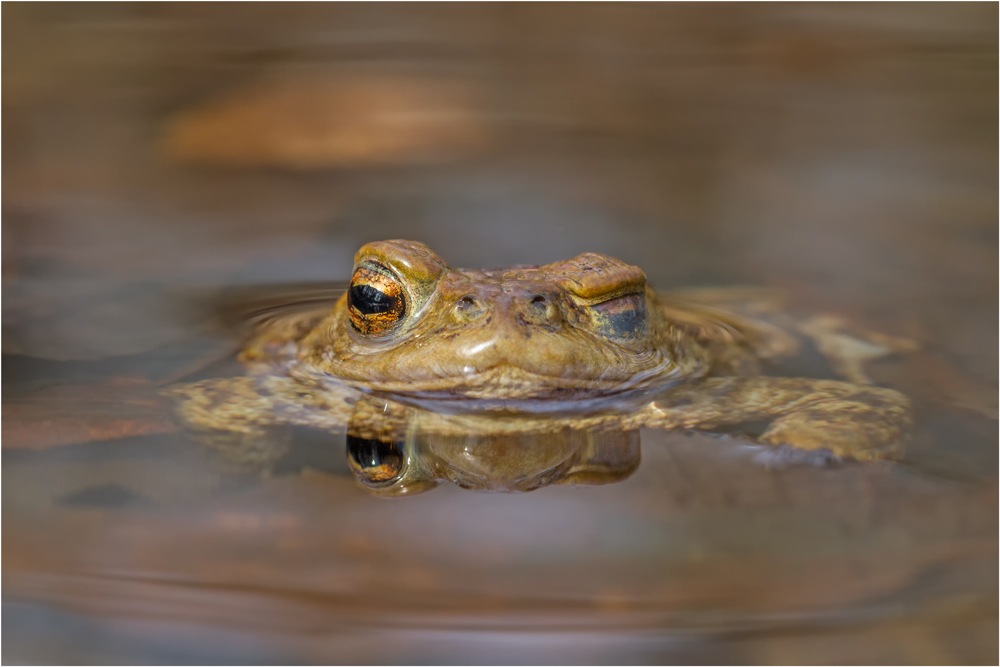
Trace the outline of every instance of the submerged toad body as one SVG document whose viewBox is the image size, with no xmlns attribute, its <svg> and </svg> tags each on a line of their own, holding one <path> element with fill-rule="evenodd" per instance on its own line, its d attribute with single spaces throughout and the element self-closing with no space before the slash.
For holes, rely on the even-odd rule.
<svg viewBox="0 0 1000 667">
<path fill-rule="evenodd" d="M 271 461 L 281 453 L 280 427 L 291 424 L 348 433 L 349 462 L 362 484 L 387 496 L 422 490 L 444 479 L 479 489 L 522 490 L 564 481 L 597 483 L 627 475 L 638 461 L 637 428 L 710 429 L 748 422 L 767 422 L 760 441 L 805 450 L 827 450 L 840 457 L 869 460 L 896 456 L 909 428 L 908 399 L 894 390 L 838 381 L 759 376 L 760 361 L 794 351 L 794 338 L 775 326 L 675 295 L 658 294 L 646 285 L 643 271 L 606 255 L 586 254 L 555 264 L 487 270 L 454 270 L 422 243 L 397 240 L 367 244 L 358 251 L 348 292 L 331 307 L 274 319 L 258 328 L 241 355 L 251 375 L 185 385 L 175 390 L 182 419 L 243 460 Z"/>
</svg>

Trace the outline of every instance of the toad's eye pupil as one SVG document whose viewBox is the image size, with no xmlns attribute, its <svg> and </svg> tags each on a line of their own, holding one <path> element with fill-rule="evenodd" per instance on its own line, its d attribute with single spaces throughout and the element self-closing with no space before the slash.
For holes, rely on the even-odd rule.
<svg viewBox="0 0 1000 667">
<path fill-rule="evenodd" d="M 365 315 L 388 313 L 398 306 L 398 297 L 392 297 L 367 284 L 351 286 L 349 293 L 349 305 Z"/>
</svg>

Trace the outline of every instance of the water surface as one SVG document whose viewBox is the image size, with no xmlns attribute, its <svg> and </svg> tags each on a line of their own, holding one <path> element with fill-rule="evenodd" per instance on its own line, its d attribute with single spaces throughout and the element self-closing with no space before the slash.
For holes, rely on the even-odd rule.
<svg viewBox="0 0 1000 667">
<path fill-rule="evenodd" d="M 3 560 L 6 662 L 164 662 L 983 663 L 997 660 L 996 6 L 977 5 L 663 7 L 518 5 L 489 7 L 14 5 L 4 8 Z M 343 434 L 296 433 L 292 451 L 267 480 L 232 475 L 176 424 L 159 391 L 179 380 L 237 374 L 231 322 L 218 306 L 244 294 L 349 278 L 354 250 L 367 241 L 402 237 L 424 241 L 456 267 L 542 264 L 593 250 L 642 267 L 655 288 L 744 285 L 785 289 L 798 312 L 835 313 L 861 329 L 916 340 L 922 350 L 873 364 L 872 379 L 910 395 L 917 413 L 913 447 L 902 464 L 823 466 L 781 463 L 740 437 L 641 431 L 642 464 L 628 479 L 603 486 L 554 486 L 523 494 L 481 494 L 448 485 L 398 502 L 366 495 L 346 471 Z M 814 349 L 780 371 L 818 378 L 831 372 Z"/>
</svg>

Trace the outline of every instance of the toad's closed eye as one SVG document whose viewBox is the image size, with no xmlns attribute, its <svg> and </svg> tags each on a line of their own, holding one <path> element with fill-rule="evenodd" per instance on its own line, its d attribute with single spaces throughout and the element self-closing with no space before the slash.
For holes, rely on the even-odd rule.
<svg viewBox="0 0 1000 667">
<path fill-rule="evenodd" d="M 589 307 L 593 315 L 594 326 L 602 334 L 615 338 L 635 338 L 644 333 L 648 317 L 645 294 L 632 294 L 608 300 Z"/>
</svg>

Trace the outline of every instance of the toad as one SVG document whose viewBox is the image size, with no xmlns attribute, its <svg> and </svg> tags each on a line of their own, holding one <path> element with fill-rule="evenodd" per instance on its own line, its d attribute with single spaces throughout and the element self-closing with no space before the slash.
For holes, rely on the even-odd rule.
<svg viewBox="0 0 1000 667">
<path fill-rule="evenodd" d="M 765 376 L 762 363 L 796 351 L 794 335 L 764 319 L 741 315 L 706 301 L 650 289 L 642 270 L 605 255 L 589 253 L 549 265 L 480 270 L 454 269 L 422 243 L 397 240 L 370 243 L 359 249 L 347 292 L 332 305 L 284 314 L 258 325 L 239 354 L 249 373 L 243 377 L 203 381 L 174 388 L 180 418 L 231 459 L 264 470 L 287 449 L 289 424 L 347 434 L 349 465 L 363 486 L 382 495 L 403 495 L 427 489 L 444 480 L 479 489 L 526 490 L 558 482 L 600 483 L 623 478 L 638 464 L 638 428 L 710 430 L 748 423 L 764 423 L 759 442 L 862 461 L 896 458 L 901 452 L 911 420 L 908 398 L 894 390 L 844 381 Z"/>
</svg>

